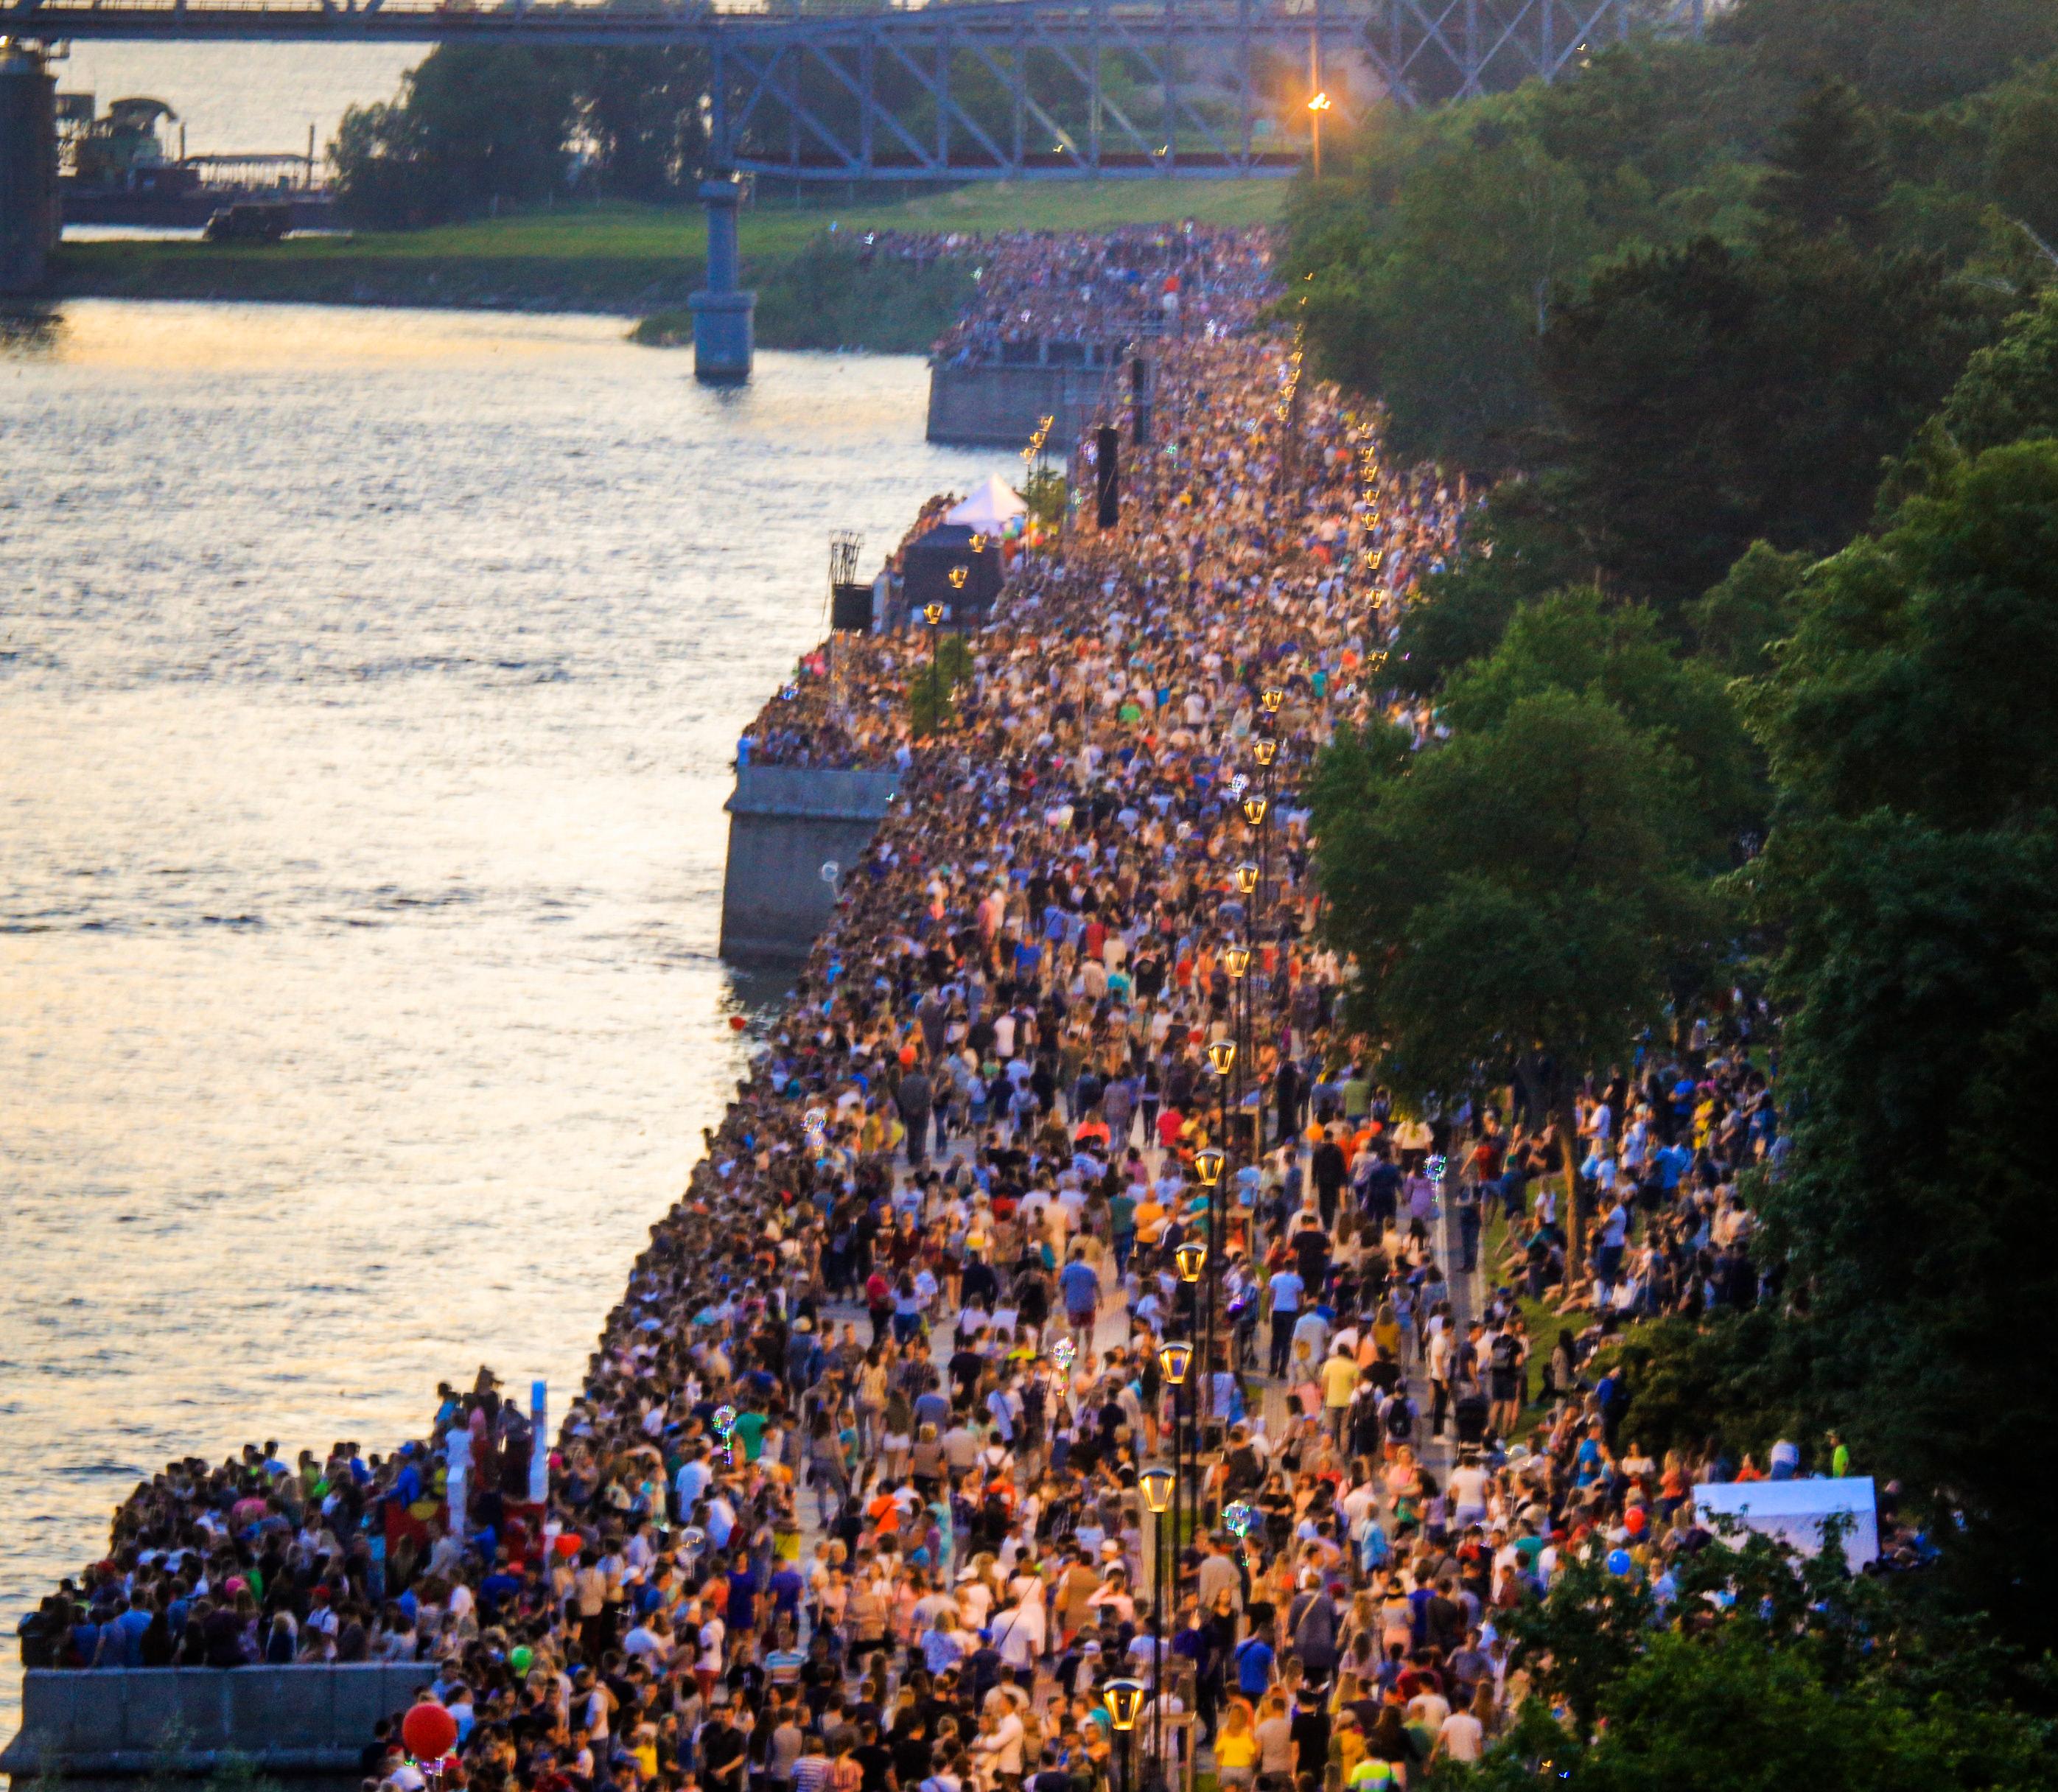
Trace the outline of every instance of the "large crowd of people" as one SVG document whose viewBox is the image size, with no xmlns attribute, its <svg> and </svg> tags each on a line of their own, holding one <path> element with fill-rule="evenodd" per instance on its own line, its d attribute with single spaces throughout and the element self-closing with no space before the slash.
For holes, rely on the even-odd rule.
<svg viewBox="0 0 2058 1792">
<path fill-rule="evenodd" d="M 1435 731 L 1385 687 L 1381 667 L 1416 581 L 1458 549 L 1468 507 L 1460 481 L 1381 464 L 1373 423 L 1301 372 L 1290 336 L 1261 322 L 1263 235 L 1206 232 L 1153 238 L 1197 247 L 1212 307 L 1162 341 L 1155 434 L 1111 529 L 1083 512 L 1019 562 L 945 728 L 918 734 L 904 698 L 922 645 L 856 638 L 775 700 L 758 747 L 812 763 L 900 762 L 904 797 L 872 843 L 677 1206 L 653 1230 L 556 1437 L 540 1438 L 488 1373 L 443 1394 L 428 1435 L 388 1455 L 252 1446 L 229 1462 L 175 1464 L 122 1504 L 106 1556 L 46 1603 L 36 1646 L 66 1666 L 411 1661 L 459 1727 L 443 1777 L 491 1792 L 1090 1792 L 1131 1747 L 1139 1770 L 1204 1760 L 1226 1787 L 1400 1786 L 1437 1759 L 1476 1760 L 1529 1693 L 1504 1616 L 1586 1552 L 1619 1552 L 1654 1585 L 1703 1540 L 1692 1483 L 1798 1468 L 1645 1453 L 1595 1346 L 1634 1318 L 1758 1297 L 1737 1172 L 1782 1150 L 1741 1002 L 1591 1082 L 1575 1138 L 1486 1090 L 1396 1103 L 1336 1019 L 1345 968 L 1321 943 L 1302 781 L 1333 728 L 1379 713 Z M 1146 260 L 1122 236 L 1008 238 L 989 261 L 966 339 L 1049 309 Z M 1162 1551 L 1138 1471 L 1166 1457 L 1182 1410 L 1198 1446 L 1191 1525 Z M 389 1732 L 367 1740 L 367 1782 L 414 1792 L 423 1771 Z M 1141 1681 L 1143 1715 L 1118 1732 L 1107 1687 Z M 1575 1254 L 1563 1205 L 1576 1178 L 1595 1220 Z M 1214 1336 L 1180 1384 L 1160 1347 Z M 462 1436 L 465 1496 L 447 1500 L 451 1439 Z"/>
</svg>

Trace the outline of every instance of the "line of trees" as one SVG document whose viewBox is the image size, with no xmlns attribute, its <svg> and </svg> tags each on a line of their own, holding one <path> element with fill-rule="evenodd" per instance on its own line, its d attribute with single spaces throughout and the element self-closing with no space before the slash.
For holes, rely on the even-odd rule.
<svg viewBox="0 0 2058 1792">
<path fill-rule="evenodd" d="M 338 203 L 349 222 L 369 228 L 410 228 L 482 214 L 498 205 L 534 205 L 572 191 L 593 197 L 658 203 L 689 195 L 705 153 L 702 109 L 707 58 L 697 50 L 667 49 L 534 50 L 512 46 L 440 46 L 406 76 L 395 100 L 348 109 L 331 153 Z"/>
<path fill-rule="evenodd" d="M 1657 1643 L 1629 1588 L 1573 1579 L 1541 1613 L 1557 1715 L 1540 1711 L 1487 1770 L 1511 1787 L 1540 1772 L 1612 1789 L 1679 1783 L 2001 1786 L 2036 1782 L 2058 1699 L 2058 1556 L 2048 1547 L 2045 1492 L 2058 1464 L 2058 1170 L 2044 1135 L 2058 1034 L 2058 299 L 2038 236 L 2057 128 L 2058 8 L 1934 0 L 1742 0 L 1714 46 L 1624 46 L 1556 91 L 1521 90 L 1373 133 L 1339 177 L 1297 201 L 1292 259 L 1317 364 L 1389 407 L 1397 444 L 1499 474 L 1468 554 L 1428 584 L 1389 655 L 1388 676 L 1435 705 L 1449 739 L 1424 750 L 1384 729 L 1341 738 L 1317 767 L 1313 796 L 1332 935 L 1356 961 L 1350 1014 L 1404 1089 L 1517 1083 L 1539 1113 L 1733 983 L 1772 998 L 1786 1162 L 1750 1190 L 1772 1301 L 1750 1313 L 1648 1327 L 1627 1348 L 1630 1434 L 1652 1451 L 1717 1438 L 1732 1453 L 1837 1430 L 1866 1471 L 1900 1482 L 1936 1556 L 1928 1572 L 1861 1590 L 1864 1617 L 1694 1607 Z"/>
</svg>

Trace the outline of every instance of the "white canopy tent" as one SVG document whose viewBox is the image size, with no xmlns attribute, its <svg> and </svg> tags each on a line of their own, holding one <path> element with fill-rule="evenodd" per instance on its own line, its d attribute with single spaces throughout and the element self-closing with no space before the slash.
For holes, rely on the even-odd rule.
<svg viewBox="0 0 2058 1792">
<path fill-rule="evenodd" d="M 1027 514 L 1027 507 L 1023 500 L 997 475 L 990 476 L 944 516 L 944 522 L 993 534 L 1003 534 L 1010 522 Z"/>
<path fill-rule="evenodd" d="M 1822 1546 L 1825 1520 L 1838 1515 L 1848 1520 L 1841 1544 L 1848 1567 L 1855 1571 L 1876 1560 L 1880 1552 L 1874 1481 L 1868 1476 L 1696 1484 L 1692 1492 L 1697 1516 L 1703 1524 L 1719 1534 L 1726 1529 L 1725 1518 L 1732 1519 L 1744 1529 L 1785 1542 L 1802 1555 L 1816 1555 Z"/>
</svg>

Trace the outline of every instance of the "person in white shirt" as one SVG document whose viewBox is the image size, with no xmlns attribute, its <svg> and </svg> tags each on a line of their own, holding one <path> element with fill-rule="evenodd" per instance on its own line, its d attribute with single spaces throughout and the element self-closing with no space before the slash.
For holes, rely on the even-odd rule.
<svg viewBox="0 0 2058 1792">
<path fill-rule="evenodd" d="M 1455 1709 L 1448 1712 L 1440 1724 L 1428 1762 L 1432 1766 L 1440 1757 L 1467 1763 L 1476 1762 L 1484 1750 L 1485 1725 L 1472 1710 Z M 1490 1683 L 1481 1687 L 1480 1703 L 1491 1701 Z"/>
</svg>

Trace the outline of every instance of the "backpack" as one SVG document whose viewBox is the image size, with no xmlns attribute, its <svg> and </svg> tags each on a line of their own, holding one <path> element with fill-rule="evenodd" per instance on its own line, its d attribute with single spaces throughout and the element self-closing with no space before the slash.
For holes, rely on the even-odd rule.
<svg viewBox="0 0 2058 1792">
<path fill-rule="evenodd" d="M 1385 1426 L 1389 1437 L 1396 1441 L 1408 1441 L 1412 1436 L 1413 1417 L 1405 1396 L 1397 1393 L 1389 1402 L 1385 1413 Z"/>
</svg>

